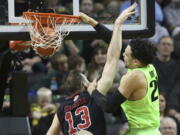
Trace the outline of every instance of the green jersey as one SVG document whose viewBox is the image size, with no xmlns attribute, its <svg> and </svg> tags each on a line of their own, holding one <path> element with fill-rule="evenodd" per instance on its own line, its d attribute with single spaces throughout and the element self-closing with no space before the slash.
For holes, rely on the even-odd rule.
<svg viewBox="0 0 180 135">
<path fill-rule="evenodd" d="M 157 82 L 157 74 L 155 69 L 153 65 L 149 64 L 148 66 L 142 68 L 138 68 L 130 70 L 127 71 L 130 72 L 133 70 L 138 70 L 144 73 L 145 76 L 147 81 L 147 90 L 146 94 L 142 99 L 134 101 L 128 100 L 124 102 L 121 106 L 123 109 L 128 120 L 129 128 L 131 129 L 150 128 L 159 128 L 160 124 L 160 120 L 159 103 L 159 96 Z"/>
</svg>

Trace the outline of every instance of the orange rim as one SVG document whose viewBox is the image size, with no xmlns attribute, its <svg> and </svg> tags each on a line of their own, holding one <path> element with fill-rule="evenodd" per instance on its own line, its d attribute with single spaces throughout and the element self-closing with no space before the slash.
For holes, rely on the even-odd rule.
<svg viewBox="0 0 180 135">
<path fill-rule="evenodd" d="M 81 22 L 81 20 L 80 16 L 67 15 L 63 14 L 49 13 L 45 13 L 29 12 L 23 12 L 23 18 L 30 20 L 35 21 L 38 19 L 41 23 L 42 24 L 46 24 L 49 22 L 47 21 L 49 16 L 51 18 L 56 18 L 56 23 L 59 24 L 63 23 L 65 21 L 67 23 L 77 23 Z"/>
<path fill-rule="evenodd" d="M 32 41 L 21 41 L 17 40 L 19 41 L 10 41 L 9 46 L 9 48 L 13 50 L 22 51 L 30 47 L 31 45 L 30 46 L 31 42 Z"/>
</svg>

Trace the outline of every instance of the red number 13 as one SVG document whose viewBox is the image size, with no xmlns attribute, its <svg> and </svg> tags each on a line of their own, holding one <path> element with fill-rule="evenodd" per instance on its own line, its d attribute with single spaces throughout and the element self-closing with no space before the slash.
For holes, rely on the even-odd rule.
<svg viewBox="0 0 180 135">
<path fill-rule="evenodd" d="M 91 126 L 91 122 L 89 112 L 89 110 L 87 106 L 82 106 L 78 108 L 77 108 L 75 112 L 76 117 L 77 115 L 81 115 L 81 120 L 83 120 L 83 122 L 78 124 L 77 127 L 74 127 L 74 123 L 73 119 L 72 114 L 71 112 L 67 112 L 65 115 L 65 119 L 68 123 L 69 127 L 69 134 L 71 135 L 77 132 L 78 129 L 85 129 Z M 82 111 L 82 115 L 81 113 Z"/>
</svg>

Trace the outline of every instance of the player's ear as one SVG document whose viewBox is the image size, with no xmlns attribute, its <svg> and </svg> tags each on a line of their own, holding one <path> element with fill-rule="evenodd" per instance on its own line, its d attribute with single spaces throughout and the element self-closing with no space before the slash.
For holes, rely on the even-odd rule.
<svg viewBox="0 0 180 135">
<path fill-rule="evenodd" d="M 132 60 L 134 61 L 134 65 L 139 65 L 140 61 L 137 59 Z"/>
</svg>

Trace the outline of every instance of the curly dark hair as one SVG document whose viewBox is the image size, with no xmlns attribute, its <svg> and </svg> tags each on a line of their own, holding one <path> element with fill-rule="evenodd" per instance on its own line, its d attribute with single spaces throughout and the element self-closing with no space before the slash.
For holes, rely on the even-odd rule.
<svg viewBox="0 0 180 135">
<path fill-rule="evenodd" d="M 156 49 L 148 40 L 142 39 L 134 39 L 132 40 L 131 40 L 129 44 L 131 48 L 132 54 L 131 54 L 133 58 L 136 58 L 137 59 L 142 63 L 146 65 L 151 64 L 153 61 L 156 55 Z"/>
</svg>

